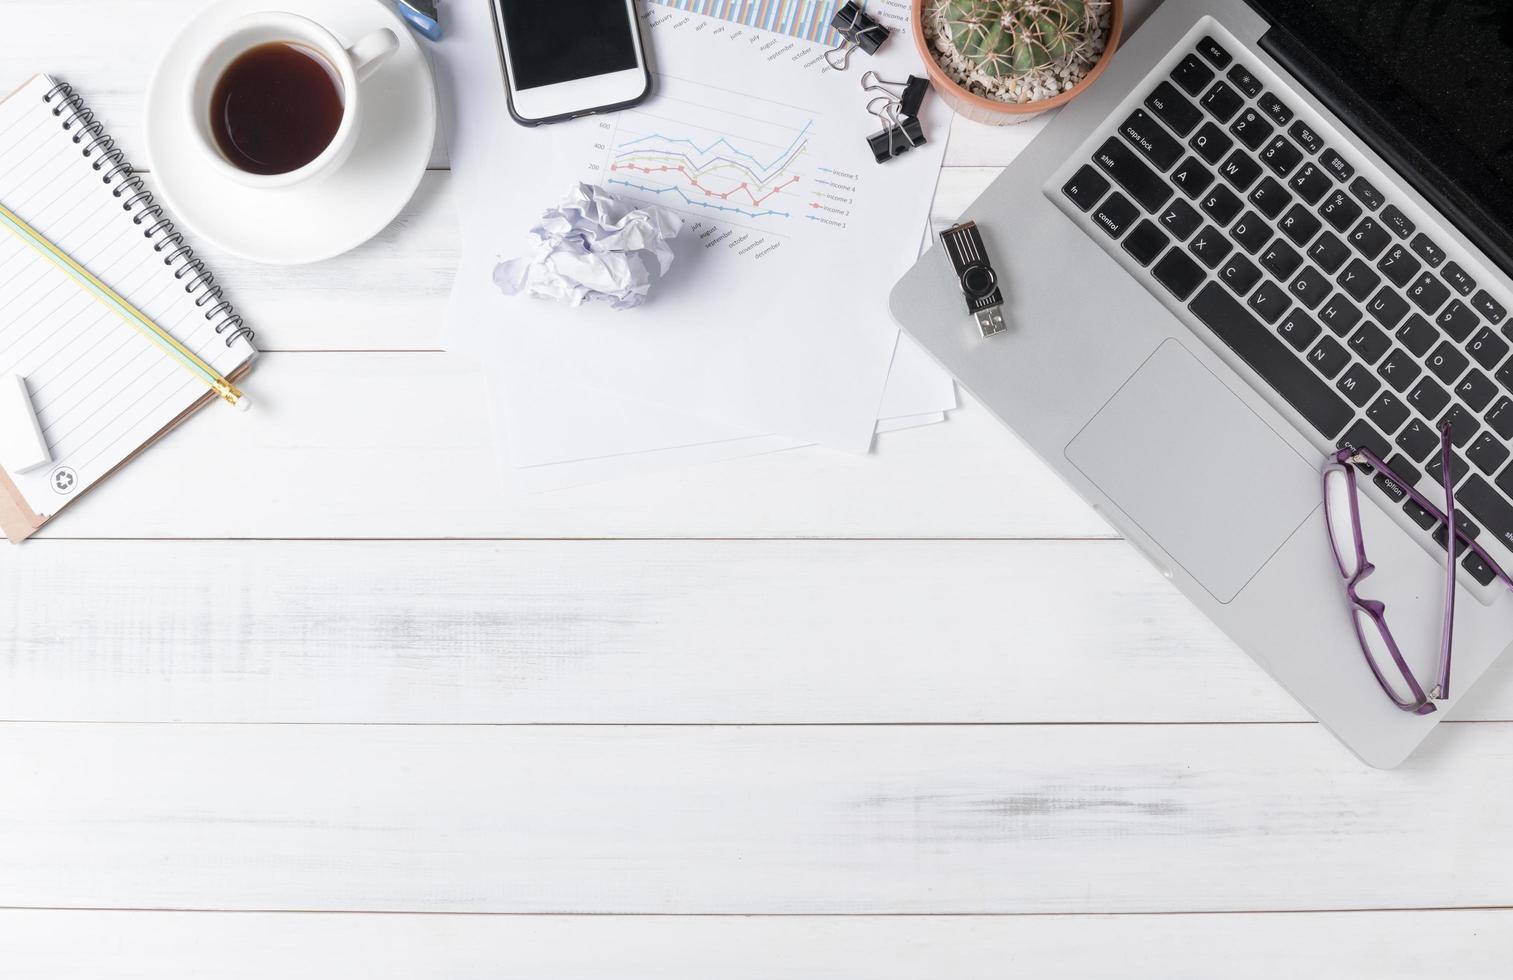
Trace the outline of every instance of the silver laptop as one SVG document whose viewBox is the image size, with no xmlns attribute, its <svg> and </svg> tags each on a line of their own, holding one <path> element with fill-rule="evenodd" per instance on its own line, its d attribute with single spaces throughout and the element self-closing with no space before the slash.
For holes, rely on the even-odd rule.
<svg viewBox="0 0 1513 980">
<path fill-rule="evenodd" d="M 1120 48 L 1102 79 L 1064 110 L 962 217 L 976 222 L 1004 295 L 1002 331 L 994 333 L 968 313 L 952 263 L 935 247 L 892 290 L 896 320 L 1329 729 L 1367 763 L 1388 768 L 1404 759 L 1513 640 L 1513 597 L 1472 554 L 1460 569 L 1452 683 L 1437 712 L 1418 716 L 1396 708 L 1375 681 L 1360 650 L 1325 528 L 1320 471 L 1337 445 L 1368 446 L 1440 501 L 1437 423 L 1452 412 L 1458 450 L 1451 468 L 1467 530 L 1502 567 L 1513 570 L 1513 243 L 1513 6 L 1484 0 L 1350 4 L 1326 0 L 1168 0 Z M 1426 689 L 1436 674 L 1446 534 L 1392 482 L 1362 475 L 1371 595 L 1385 601 L 1392 630 Z"/>
</svg>

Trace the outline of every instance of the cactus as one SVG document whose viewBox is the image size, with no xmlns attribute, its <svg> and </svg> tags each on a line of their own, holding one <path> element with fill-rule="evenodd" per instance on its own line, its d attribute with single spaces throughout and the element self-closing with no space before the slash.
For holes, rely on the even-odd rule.
<svg viewBox="0 0 1513 980">
<path fill-rule="evenodd" d="M 988 76 L 998 78 L 1020 75 L 1040 69 L 1052 69 L 1080 60 L 1091 60 L 1090 47 L 1101 37 L 1097 12 L 1087 0 L 935 0 L 951 42 L 961 56 Z"/>
</svg>

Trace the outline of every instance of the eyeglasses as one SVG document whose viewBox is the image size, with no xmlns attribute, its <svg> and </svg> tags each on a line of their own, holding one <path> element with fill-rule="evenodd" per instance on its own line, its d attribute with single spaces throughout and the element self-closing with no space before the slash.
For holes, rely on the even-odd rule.
<svg viewBox="0 0 1513 980">
<path fill-rule="evenodd" d="M 1370 448 L 1346 447 L 1338 451 L 1324 471 L 1325 515 L 1334 556 L 1343 579 L 1357 638 L 1371 672 L 1390 699 L 1403 710 L 1422 715 L 1436 711 L 1435 701 L 1448 699 L 1455 604 L 1455 578 L 1459 544 L 1468 548 L 1511 589 L 1513 580 L 1479 544 L 1457 528 L 1451 461 L 1451 428 L 1448 423 L 1441 427 L 1440 460 L 1445 507 L 1438 508 L 1383 462 Z M 1406 495 L 1448 529 L 1445 542 L 1447 552 L 1441 647 L 1436 680 L 1427 695 L 1408 666 L 1386 622 L 1383 602 L 1361 597 L 1359 587 L 1376 568 L 1367 560 L 1362 533 L 1356 465 L 1368 464 L 1405 491 Z"/>
</svg>

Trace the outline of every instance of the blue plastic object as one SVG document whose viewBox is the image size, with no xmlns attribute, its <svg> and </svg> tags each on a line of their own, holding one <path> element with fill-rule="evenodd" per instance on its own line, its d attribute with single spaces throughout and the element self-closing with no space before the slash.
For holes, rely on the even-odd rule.
<svg viewBox="0 0 1513 980">
<path fill-rule="evenodd" d="M 433 42 L 441 40 L 442 32 L 434 2 L 430 0 L 395 0 L 400 13 L 415 30 Z"/>
</svg>

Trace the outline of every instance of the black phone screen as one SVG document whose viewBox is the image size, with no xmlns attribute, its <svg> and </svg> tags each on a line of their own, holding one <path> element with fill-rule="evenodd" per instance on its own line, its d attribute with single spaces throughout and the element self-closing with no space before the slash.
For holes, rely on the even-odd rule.
<svg viewBox="0 0 1513 980">
<path fill-rule="evenodd" d="M 516 89 L 530 89 L 635 68 L 637 64 L 635 32 L 625 0 L 494 0 L 502 16 L 505 42 Z"/>
</svg>

